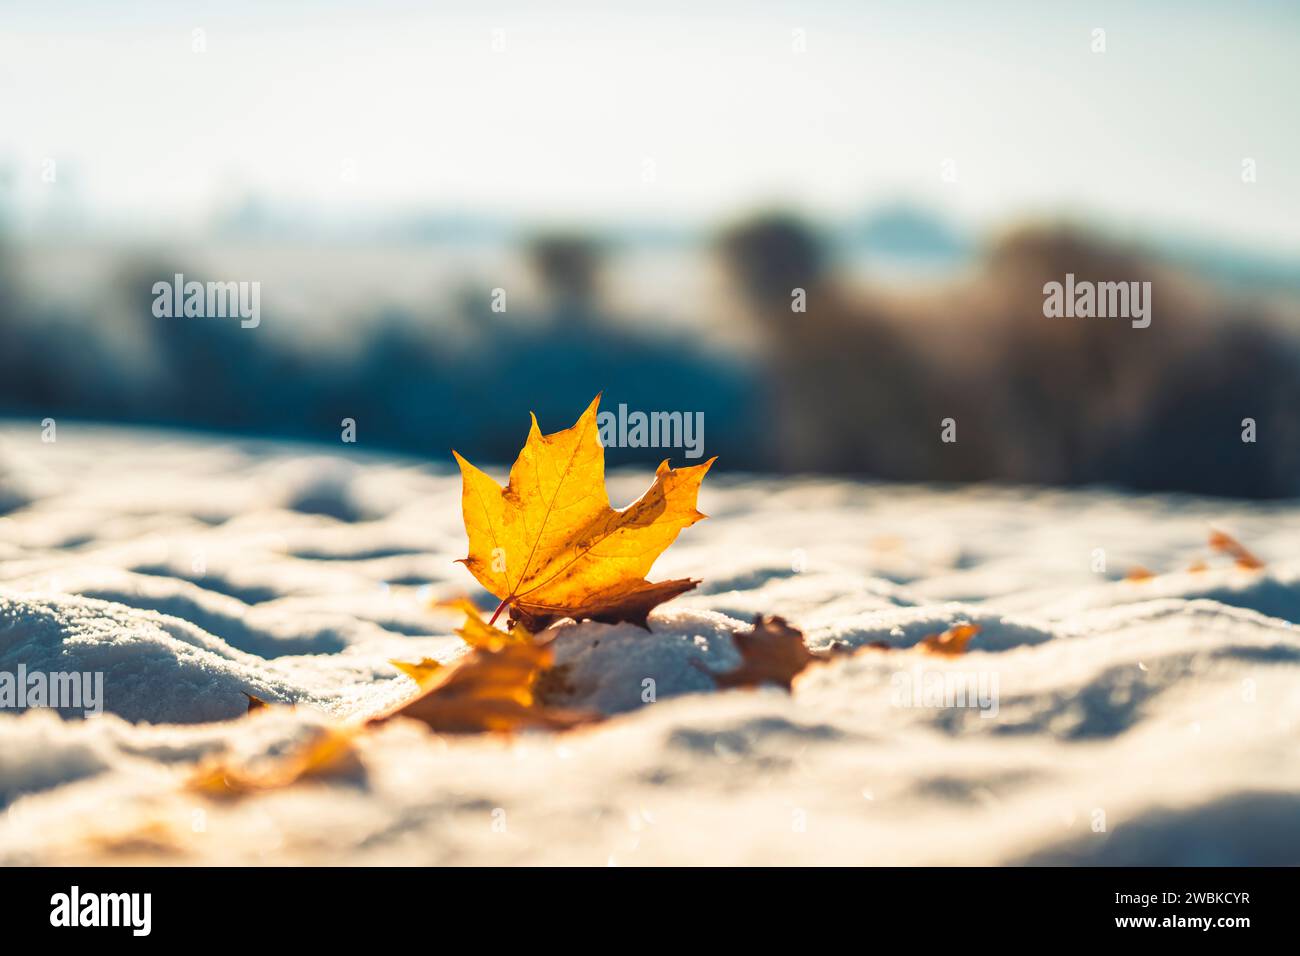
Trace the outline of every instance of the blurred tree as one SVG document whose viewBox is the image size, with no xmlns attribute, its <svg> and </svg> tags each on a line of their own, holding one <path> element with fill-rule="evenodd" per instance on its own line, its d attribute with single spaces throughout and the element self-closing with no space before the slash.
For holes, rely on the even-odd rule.
<svg viewBox="0 0 1300 956">
<path fill-rule="evenodd" d="M 579 320 L 589 318 L 598 293 L 598 277 L 603 258 L 601 246 L 592 238 L 576 234 L 542 234 L 531 239 L 527 245 L 527 257 L 545 292 L 557 311 L 565 313 L 566 317 Z"/>
<path fill-rule="evenodd" d="M 743 292 L 754 305 L 766 308 L 774 306 L 788 307 L 793 288 L 808 289 L 821 283 L 826 270 L 826 258 L 823 246 L 816 232 L 802 220 L 791 214 L 775 212 L 761 214 L 727 229 L 721 237 L 721 249 Z"/>
</svg>

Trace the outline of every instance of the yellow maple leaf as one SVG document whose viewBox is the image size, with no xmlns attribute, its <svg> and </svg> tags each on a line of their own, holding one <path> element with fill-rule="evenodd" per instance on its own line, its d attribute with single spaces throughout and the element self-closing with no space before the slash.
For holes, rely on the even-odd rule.
<svg viewBox="0 0 1300 956">
<path fill-rule="evenodd" d="M 714 460 L 674 470 L 663 461 L 648 492 L 621 512 L 611 507 L 604 483 L 604 451 L 599 439 L 597 420 L 599 395 L 570 429 L 543 436 L 533 415 L 529 434 L 504 487 L 453 451 L 463 476 L 462 510 L 469 542 L 469 554 L 462 561 L 481 585 L 501 600 L 497 614 L 509 606 L 512 620 L 536 632 L 555 620 L 566 618 L 646 624 L 646 615 L 657 605 L 694 587 L 698 582 L 689 578 L 654 583 L 644 580 L 654 562 L 683 529 L 706 517 L 696 509 L 699 486 Z"/>
</svg>

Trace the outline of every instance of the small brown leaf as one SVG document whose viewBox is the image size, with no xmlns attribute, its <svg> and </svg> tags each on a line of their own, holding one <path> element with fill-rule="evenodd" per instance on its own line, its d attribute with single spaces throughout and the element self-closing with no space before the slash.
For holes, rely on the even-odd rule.
<svg viewBox="0 0 1300 956">
<path fill-rule="evenodd" d="M 1155 577 L 1154 573 L 1148 569 L 1142 566 L 1135 566 L 1126 573 L 1124 580 L 1131 582 L 1139 582 L 1149 580 Z"/>
<path fill-rule="evenodd" d="M 757 615 L 749 631 L 737 632 L 731 636 L 742 658 L 741 666 L 729 672 L 711 674 L 717 686 L 722 688 L 755 687 L 769 683 L 791 690 L 795 678 L 812 663 L 828 660 L 829 654 L 810 651 L 805 644 L 802 632 L 778 616 Z"/>
<path fill-rule="evenodd" d="M 244 695 L 247 699 L 247 708 L 246 713 L 251 713 L 268 708 L 267 702 L 255 696 L 245 692 Z"/>
<path fill-rule="evenodd" d="M 954 657 L 965 653 L 969 642 L 981 629 L 980 625 L 968 624 L 957 624 L 940 633 L 927 636 L 918 643 L 917 648 L 921 653 L 949 657 Z"/>
</svg>

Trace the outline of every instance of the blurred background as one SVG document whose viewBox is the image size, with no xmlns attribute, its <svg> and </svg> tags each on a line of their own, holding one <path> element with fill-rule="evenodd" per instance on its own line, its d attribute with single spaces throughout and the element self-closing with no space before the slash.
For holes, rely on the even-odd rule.
<svg viewBox="0 0 1300 956">
<path fill-rule="evenodd" d="M 1008 3 L 581 3 L 251 2 L 4 2 L 0 17 L 0 417 L 70 417 L 336 444 L 344 418 L 355 419 L 358 447 L 446 460 L 453 446 L 477 463 L 512 461 L 534 409 L 546 431 L 568 426 L 598 390 L 606 408 L 704 413 L 704 450 L 729 470 L 836 473 L 902 480 L 1091 483 L 1247 497 L 1294 496 L 1300 486 L 1300 7 L 1288 2 Z M 1043 283 L 1077 279 L 1152 282 L 1152 326 L 1136 330 L 1124 319 L 1043 317 Z M 262 321 L 153 315 L 153 283 L 186 280 L 260 282 Z M 611 449 L 611 463 L 683 462 L 681 450 Z M 940 442 L 943 419 L 956 420 L 957 442 Z M 1244 418 L 1256 421 L 1257 441 L 1241 441 Z M 792 289 L 805 290 L 806 312 L 792 310 Z"/>
</svg>

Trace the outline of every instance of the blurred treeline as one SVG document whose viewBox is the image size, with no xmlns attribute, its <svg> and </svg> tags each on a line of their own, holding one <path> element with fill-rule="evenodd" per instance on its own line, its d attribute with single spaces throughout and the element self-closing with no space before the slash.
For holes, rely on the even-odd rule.
<svg viewBox="0 0 1300 956">
<path fill-rule="evenodd" d="M 1294 497 L 1300 486 L 1300 312 L 1293 298 L 1228 293 L 1142 251 L 1065 226 L 1026 226 L 1008 231 L 984 248 L 971 275 L 950 283 L 898 291 L 847 290 L 814 232 L 793 218 L 773 216 L 735 228 L 723 242 L 768 347 L 767 380 L 781 438 L 775 453 L 779 468 L 861 473 L 889 479 L 956 481 L 991 480 L 1069 485 L 1108 483 L 1144 490 L 1172 490 L 1243 497 Z M 1063 281 L 1069 272 L 1079 281 L 1151 281 L 1152 325 L 1139 330 L 1122 318 L 1045 318 L 1043 285 Z M 808 288 L 808 315 L 791 315 L 788 290 L 794 285 Z M 955 419 L 957 442 L 940 442 L 940 421 Z M 1244 419 L 1253 419 L 1255 442 L 1243 442 Z"/>
<path fill-rule="evenodd" d="M 474 460 L 508 462 L 518 450 L 532 409 L 546 430 L 567 425 L 598 390 L 605 409 L 704 412 L 704 453 L 721 455 L 727 469 L 838 473 L 917 481 L 993 480 L 1055 484 L 1097 483 L 1248 497 L 1292 496 L 1297 492 L 1300 389 L 1297 315 L 1293 302 L 1229 293 L 1149 254 L 1066 226 L 1022 227 L 991 241 L 963 274 L 900 285 L 872 284 L 870 271 L 847 270 L 817 228 L 789 214 L 763 214 L 726 228 L 705 251 L 725 278 L 726 304 L 709 301 L 750 347 L 730 348 L 629 309 L 607 286 L 608 249 L 591 237 L 572 233 L 535 236 L 523 251 L 541 294 L 499 315 L 487 288 L 454 290 L 419 308 L 379 305 L 345 348 L 324 349 L 263 331 L 276 323 L 264 300 L 261 329 L 241 329 L 238 320 L 154 318 L 152 284 L 182 271 L 188 280 L 219 280 L 161 256 L 124 261 L 87 314 L 35 298 L 0 244 L 0 416 L 85 418 L 337 442 L 344 417 L 356 420 L 359 446 L 443 459 L 452 445 Z M 1126 319 L 1043 317 L 1043 285 L 1070 272 L 1079 280 L 1152 282 L 1152 326 L 1134 330 Z M 682 449 L 610 451 L 611 462 L 684 461 Z M 956 421 L 957 442 L 940 441 L 943 419 Z M 1245 418 L 1256 421 L 1257 442 L 1241 441 Z M 806 292 L 806 312 L 791 309 L 795 288 Z"/>
</svg>

